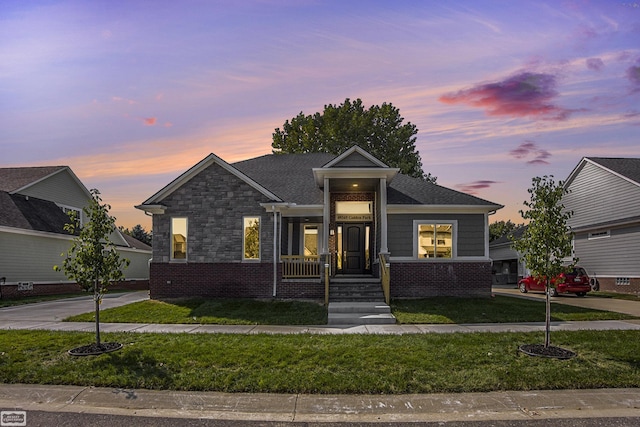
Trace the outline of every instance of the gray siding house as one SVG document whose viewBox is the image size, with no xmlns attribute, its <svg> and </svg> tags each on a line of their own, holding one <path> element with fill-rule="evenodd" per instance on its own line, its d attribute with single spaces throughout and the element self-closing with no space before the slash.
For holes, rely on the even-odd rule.
<svg viewBox="0 0 640 427">
<path fill-rule="evenodd" d="M 383 288 L 386 301 L 391 297 L 419 297 L 440 295 L 489 296 L 491 291 L 491 268 L 488 245 L 488 216 L 502 206 L 476 197 L 403 175 L 355 145 L 339 156 L 324 153 L 267 155 L 231 164 L 212 154 L 188 170 L 137 207 L 153 215 L 153 257 L 150 274 L 151 298 L 188 296 L 316 299 L 335 300 L 335 283 L 351 279 L 369 281 Z"/>
<path fill-rule="evenodd" d="M 640 158 L 614 158 L 584 157 L 565 181 L 565 188 L 570 192 L 562 198 L 565 209 L 573 211 L 573 215 L 568 224 L 575 234 L 574 245 L 575 256 L 579 257 L 579 264 L 586 269 L 592 280 L 598 284 L 601 290 L 636 294 L 640 292 Z"/>
<path fill-rule="evenodd" d="M 61 253 L 68 252 L 73 237 L 63 229 L 69 218 L 66 212 L 73 209 L 82 215 L 82 209 L 91 197 L 89 192 L 68 166 L 52 166 L 50 167 L 34 167 L 0 168 L 0 278 L 4 278 L 0 295 L 5 298 L 14 296 L 50 294 L 78 291 L 78 287 L 75 283 L 69 282 L 63 273 L 54 271 L 53 266 L 62 264 Z M 136 287 L 147 287 L 148 275 L 148 263 L 151 256 L 151 247 L 119 232 L 115 232 L 111 237 L 121 255 L 132 262 L 125 272 L 126 279 L 136 281 Z"/>
</svg>

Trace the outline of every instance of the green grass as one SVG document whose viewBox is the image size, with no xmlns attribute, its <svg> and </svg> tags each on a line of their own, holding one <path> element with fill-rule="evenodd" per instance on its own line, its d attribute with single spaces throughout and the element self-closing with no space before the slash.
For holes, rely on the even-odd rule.
<svg viewBox="0 0 640 427">
<path fill-rule="evenodd" d="M 327 311 L 321 304 L 309 302 L 241 299 L 216 299 L 191 298 L 171 301 L 148 300 L 100 311 L 100 321 L 106 323 L 214 324 L 255 325 L 323 325 L 327 323 Z M 502 296 L 493 298 L 459 298 L 443 297 L 409 300 L 392 300 L 391 308 L 399 323 L 404 324 L 500 323 L 541 322 L 545 319 L 545 302 Z M 602 320 L 614 320 L 629 319 L 634 317 L 624 314 L 583 308 L 554 303 L 552 307 L 552 321 Z M 95 321 L 94 312 L 88 312 L 64 320 L 71 321 Z"/>
<path fill-rule="evenodd" d="M 545 301 L 536 301 L 520 298 L 497 295 L 493 298 L 463 298 L 441 297 L 407 300 L 392 300 L 391 308 L 399 323 L 407 324 L 502 323 L 537 322 L 545 321 Z M 634 317 L 626 314 L 576 307 L 553 302 L 551 309 L 552 321 L 616 320 L 629 319 Z"/>
<path fill-rule="evenodd" d="M 132 333 L 103 334 L 103 342 L 116 341 L 125 344 L 122 350 L 98 356 L 74 357 L 65 353 L 69 349 L 93 342 L 93 333 L 38 331 L 0 331 L 0 383 L 93 385 L 105 387 L 236 392 L 303 393 L 386 393 L 484 392 L 494 390 L 512 390 L 640 387 L 640 331 L 604 331 L 552 332 L 552 344 L 575 351 L 579 355 L 571 361 L 531 357 L 517 351 L 518 345 L 543 342 L 543 333 L 504 333 L 369 335 L 136 334 Z"/>
<path fill-rule="evenodd" d="M 640 301 L 640 296 L 636 295 L 611 292 L 605 292 L 599 291 L 597 292 L 590 292 L 589 295 L 590 296 L 602 298 L 606 298 L 626 300 L 635 301 Z"/>
<path fill-rule="evenodd" d="M 311 302 L 240 299 L 216 299 L 191 298 L 170 301 L 148 300 L 100 311 L 100 322 L 149 323 L 169 324 L 173 323 L 184 324 L 216 324 L 253 325 L 258 324 L 281 325 L 318 325 L 327 323 L 327 312 L 323 305 Z M 64 319 L 68 321 L 95 321 L 94 313 L 90 312 Z"/>
</svg>

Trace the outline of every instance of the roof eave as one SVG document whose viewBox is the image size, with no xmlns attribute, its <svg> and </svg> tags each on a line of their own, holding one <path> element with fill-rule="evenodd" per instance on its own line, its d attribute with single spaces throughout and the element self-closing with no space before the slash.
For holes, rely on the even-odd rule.
<svg viewBox="0 0 640 427">
<path fill-rule="evenodd" d="M 503 205 L 492 204 L 486 205 L 437 205 L 421 204 L 417 205 L 397 204 L 387 205 L 387 213 L 391 214 L 410 213 L 477 213 L 490 214 L 504 207 Z"/>
</svg>

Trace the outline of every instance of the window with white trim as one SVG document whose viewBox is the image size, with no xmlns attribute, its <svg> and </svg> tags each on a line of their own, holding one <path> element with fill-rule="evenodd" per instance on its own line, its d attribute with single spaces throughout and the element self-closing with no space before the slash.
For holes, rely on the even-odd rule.
<svg viewBox="0 0 640 427">
<path fill-rule="evenodd" d="M 243 217 L 243 260 L 260 260 L 260 217 Z"/>
<path fill-rule="evenodd" d="M 187 261 L 188 223 L 187 218 L 183 217 L 175 217 L 171 219 L 171 260 Z"/>
<path fill-rule="evenodd" d="M 414 256 L 420 259 L 431 259 L 438 258 L 449 259 L 455 257 L 455 232 L 456 226 L 455 222 L 438 221 L 434 222 L 415 221 L 414 252 Z"/>
<path fill-rule="evenodd" d="M 77 225 L 81 226 L 83 225 L 82 216 L 82 209 L 70 206 L 64 205 L 58 205 L 64 213 L 68 215 L 73 214 L 77 222 Z"/>
</svg>

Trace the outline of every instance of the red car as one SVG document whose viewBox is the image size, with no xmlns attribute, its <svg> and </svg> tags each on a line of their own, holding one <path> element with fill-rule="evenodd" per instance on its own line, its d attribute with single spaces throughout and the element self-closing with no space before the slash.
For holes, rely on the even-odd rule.
<svg viewBox="0 0 640 427">
<path fill-rule="evenodd" d="M 589 277 L 584 269 L 580 267 L 574 267 L 569 273 L 562 273 L 556 278 L 552 280 L 552 284 L 556 285 L 550 289 L 550 296 L 557 296 L 561 293 L 574 293 L 578 296 L 585 296 L 588 292 L 592 290 Z M 534 278 L 532 275 L 519 280 L 518 285 L 520 292 L 525 293 L 529 291 L 545 291 L 545 278 Z"/>
</svg>

